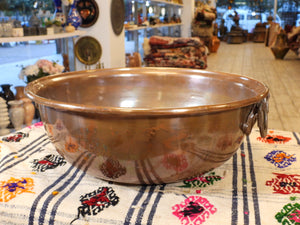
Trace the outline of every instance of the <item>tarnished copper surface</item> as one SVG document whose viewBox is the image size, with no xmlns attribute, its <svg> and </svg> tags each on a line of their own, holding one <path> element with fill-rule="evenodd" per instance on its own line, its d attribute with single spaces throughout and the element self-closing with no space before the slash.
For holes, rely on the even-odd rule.
<svg viewBox="0 0 300 225">
<path fill-rule="evenodd" d="M 59 153 L 63 155 L 69 162 L 74 162 L 78 157 L 93 158 L 93 162 L 88 169 L 89 173 L 100 178 L 117 182 L 136 184 L 170 183 L 207 172 L 222 164 L 232 156 L 240 145 L 245 134 L 249 134 L 256 120 L 259 119 L 262 136 L 267 128 L 267 110 L 268 88 L 258 81 L 242 76 L 201 70 L 170 68 L 119 68 L 73 72 L 41 78 L 28 84 L 26 91 L 27 95 L 34 101 L 40 111 L 41 117 L 50 138 Z"/>
</svg>

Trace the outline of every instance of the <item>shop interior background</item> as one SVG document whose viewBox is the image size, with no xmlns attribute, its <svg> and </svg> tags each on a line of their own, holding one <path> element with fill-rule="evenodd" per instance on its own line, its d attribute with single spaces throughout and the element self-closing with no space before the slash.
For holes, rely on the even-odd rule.
<svg viewBox="0 0 300 225">
<path fill-rule="evenodd" d="M 233 23 L 231 17 L 236 9 L 240 16 L 240 25 L 243 29 L 247 29 L 251 34 L 257 22 L 267 22 L 267 17 L 271 15 L 276 18 L 276 22 L 282 27 L 288 26 L 300 26 L 300 0 L 219 0 L 215 1 L 203 0 L 202 1 L 196 0 L 195 5 L 203 3 L 216 6 L 217 12 L 217 18 L 215 21 L 219 26 L 223 18 L 229 31 Z M 41 41 L 34 41 L 1 43 L 0 46 L 0 75 L 1 83 L 10 84 L 14 86 L 21 85 L 25 85 L 24 81 L 20 80 L 18 76 L 22 67 L 35 63 L 38 59 L 42 58 L 56 61 L 62 65 L 61 46 L 62 44 L 60 40 L 45 40 Z M 48 18 L 52 18 L 55 10 L 53 0 L 1 0 L 0 5 L 0 24 L 7 23 L 16 20 L 21 21 L 22 26 L 28 26 L 31 17 L 34 13 L 43 21 Z M 150 31 L 145 30 L 138 32 L 139 46 L 140 52 L 143 57 L 143 50 L 142 45 L 144 37 L 149 37 L 153 35 L 170 36 L 180 36 L 180 29 L 173 28 L 171 35 L 168 29 L 164 28 L 154 34 Z M 140 10 L 138 6 L 144 4 L 145 1 L 124 0 L 126 10 L 125 23 L 135 23 L 134 19 L 129 15 L 132 15 L 134 10 Z M 154 9 L 146 0 L 147 15 L 139 15 L 148 18 L 153 17 L 163 19 L 167 10 L 162 6 Z M 134 41 L 129 32 L 125 32 L 125 52 L 133 52 L 134 45 Z M 178 10 L 178 17 L 182 13 Z"/>
</svg>

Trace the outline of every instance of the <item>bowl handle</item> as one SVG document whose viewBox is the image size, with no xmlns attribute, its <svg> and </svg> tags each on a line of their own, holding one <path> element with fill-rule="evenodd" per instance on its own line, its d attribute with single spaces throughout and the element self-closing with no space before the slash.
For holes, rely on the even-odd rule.
<svg viewBox="0 0 300 225">
<path fill-rule="evenodd" d="M 267 135 L 268 125 L 268 121 L 269 103 L 268 105 L 269 94 L 258 103 L 254 104 L 253 104 L 248 115 L 245 120 L 242 124 L 241 128 L 244 134 L 249 135 L 256 121 L 258 122 L 258 125 L 260 132 L 261 137 L 265 137 Z"/>
</svg>

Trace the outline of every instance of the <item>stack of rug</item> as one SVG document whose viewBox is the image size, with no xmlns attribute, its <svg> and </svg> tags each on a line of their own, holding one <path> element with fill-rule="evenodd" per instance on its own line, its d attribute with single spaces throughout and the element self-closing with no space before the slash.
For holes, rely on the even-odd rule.
<svg viewBox="0 0 300 225">
<path fill-rule="evenodd" d="M 207 48 L 201 40 L 197 37 L 187 38 L 165 37 L 153 36 L 148 39 L 144 39 L 144 53 L 145 57 L 144 59 L 146 66 L 153 67 L 171 67 L 192 68 L 203 69 L 207 68 Z"/>
</svg>

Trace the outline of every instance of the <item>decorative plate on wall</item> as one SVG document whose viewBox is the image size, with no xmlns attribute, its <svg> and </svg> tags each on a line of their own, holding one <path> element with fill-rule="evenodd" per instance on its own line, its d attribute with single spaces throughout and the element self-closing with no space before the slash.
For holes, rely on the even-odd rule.
<svg viewBox="0 0 300 225">
<path fill-rule="evenodd" d="M 97 21 L 99 14 L 99 9 L 97 4 L 95 0 L 78 0 L 76 7 L 82 19 L 82 24 L 79 26 L 84 27 L 89 27 L 93 25 Z"/>
<path fill-rule="evenodd" d="M 82 37 L 76 42 L 74 51 L 76 56 L 80 62 L 84 63 L 86 65 L 91 65 L 97 63 L 101 57 L 102 53 L 102 49 L 100 43 L 94 38 L 90 36 L 84 36 L 86 37 Z"/>
<path fill-rule="evenodd" d="M 113 30 L 116 35 L 119 35 L 122 31 L 124 26 L 125 14 L 125 9 L 124 0 L 112 0 L 111 5 L 111 13 L 110 11 L 111 17 L 111 21 Z"/>
</svg>

